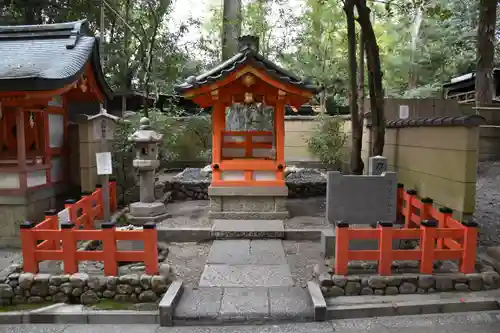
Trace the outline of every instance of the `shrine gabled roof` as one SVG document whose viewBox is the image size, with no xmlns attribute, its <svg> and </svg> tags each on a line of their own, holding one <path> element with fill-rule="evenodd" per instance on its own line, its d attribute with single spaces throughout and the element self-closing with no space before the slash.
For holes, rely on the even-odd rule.
<svg viewBox="0 0 500 333">
<path fill-rule="evenodd" d="M 0 92 L 31 91 L 45 91 L 59 89 L 77 80 L 84 71 L 86 63 L 90 63 L 98 85 L 107 98 L 111 98 L 112 92 L 105 80 L 100 63 L 99 46 L 98 38 L 87 35 L 87 20 L 80 21 L 45 25 L 0 26 Z"/>
<path fill-rule="evenodd" d="M 175 88 L 176 92 L 181 94 L 189 90 L 219 81 L 237 70 L 240 65 L 248 64 L 263 70 L 272 77 L 287 84 L 291 84 L 299 88 L 315 94 L 321 91 L 321 87 L 315 85 L 291 73 L 275 64 L 261 55 L 249 46 L 246 46 L 233 56 L 216 67 L 196 77 L 189 77 L 186 81 Z"/>
</svg>

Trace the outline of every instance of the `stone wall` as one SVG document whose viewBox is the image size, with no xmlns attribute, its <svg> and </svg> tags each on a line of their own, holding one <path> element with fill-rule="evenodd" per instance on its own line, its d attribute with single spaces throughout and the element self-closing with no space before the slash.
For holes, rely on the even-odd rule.
<svg viewBox="0 0 500 333">
<path fill-rule="evenodd" d="M 398 182 L 403 183 L 406 189 L 416 189 L 420 197 L 429 197 L 433 199 L 436 208 L 445 206 L 453 209 L 455 213 L 454 217 L 460 219 L 466 218 L 474 214 L 478 155 L 479 125 L 484 123 L 484 118 L 475 115 L 460 117 L 440 117 L 387 121 L 385 138 L 384 155 L 388 160 L 388 170 L 397 173 Z M 365 129 L 362 155 L 366 165 L 370 148 L 372 144 L 369 132 Z"/>
<path fill-rule="evenodd" d="M 58 302 L 89 304 L 97 303 L 102 299 L 111 299 L 121 302 L 155 302 L 160 299 L 167 289 L 170 283 L 169 276 L 164 275 L 130 274 L 119 276 L 90 276 L 86 273 L 66 274 L 59 275 L 23 273 L 17 268 L 13 273 L 9 274 L 0 285 L 0 305 L 31 303 Z"/>
<path fill-rule="evenodd" d="M 155 197 L 158 199 L 164 197 L 165 193 L 170 193 L 169 197 L 174 200 L 208 200 L 208 187 L 210 186 L 211 176 L 199 176 L 201 169 L 193 168 L 188 168 L 181 174 L 168 181 L 156 183 Z M 287 175 L 286 182 L 289 192 L 288 198 L 305 198 L 317 196 L 326 196 L 326 180 L 321 171 L 313 169 L 305 169 L 307 170 L 299 174 L 298 173 Z"/>
<path fill-rule="evenodd" d="M 406 274 L 389 276 L 363 276 L 357 275 L 353 276 L 333 275 L 325 274 L 319 277 L 321 289 L 323 293 L 326 297 L 363 295 L 385 295 L 408 294 L 420 294 L 453 291 L 473 291 L 488 290 L 500 288 L 500 275 L 494 271 L 487 271 L 480 273 L 466 274 L 456 273 L 452 273 L 436 275 Z"/>
</svg>

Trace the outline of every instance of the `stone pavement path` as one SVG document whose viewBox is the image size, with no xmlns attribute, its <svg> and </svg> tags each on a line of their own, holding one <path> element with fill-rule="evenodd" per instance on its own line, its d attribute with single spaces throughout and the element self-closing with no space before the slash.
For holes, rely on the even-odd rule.
<svg viewBox="0 0 500 333">
<path fill-rule="evenodd" d="M 292 275 L 286 259 L 282 241 L 274 239 L 268 240 L 257 240 L 241 239 L 239 240 L 217 240 L 213 242 L 205 267 L 200 279 L 199 288 L 186 288 L 174 314 L 174 320 L 185 322 L 195 320 L 208 322 L 282 320 L 288 319 L 299 320 L 309 320 L 313 318 L 313 307 L 307 290 L 299 286 L 294 286 Z"/>
<path fill-rule="evenodd" d="M 485 312 L 475 312 L 451 314 L 421 315 L 375 318 L 362 318 L 321 322 L 271 324 L 267 325 L 196 326 L 158 327 L 158 325 L 91 325 L 87 324 L 73 325 L 47 324 L 9 325 L 0 325 L 0 333 L 306 333 L 420 333 L 424 332 L 431 333 L 498 333 L 500 325 L 500 311 L 489 311 Z"/>
</svg>

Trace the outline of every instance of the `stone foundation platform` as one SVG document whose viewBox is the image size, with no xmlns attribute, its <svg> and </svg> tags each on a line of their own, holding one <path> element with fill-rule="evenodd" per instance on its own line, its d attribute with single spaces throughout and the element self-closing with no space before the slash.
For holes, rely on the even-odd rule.
<svg viewBox="0 0 500 333">
<path fill-rule="evenodd" d="M 280 220 L 288 218 L 289 214 L 286 208 L 286 200 L 288 196 L 288 189 L 286 186 L 280 187 L 267 187 L 263 186 L 255 187 L 217 187 L 211 186 L 207 189 L 210 201 L 209 214 L 209 218 L 213 219 L 254 220 Z"/>
</svg>

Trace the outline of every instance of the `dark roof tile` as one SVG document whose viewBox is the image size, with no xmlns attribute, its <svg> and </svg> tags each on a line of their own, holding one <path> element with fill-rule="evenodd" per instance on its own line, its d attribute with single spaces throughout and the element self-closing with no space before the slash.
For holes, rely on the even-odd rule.
<svg viewBox="0 0 500 333">
<path fill-rule="evenodd" d="M 467 116 L 452 116 L 454 117 L 446 116 L 417 118 L 409 119 L 387 120 L 385 124 L 387 128 L 400 128 L 409 127 L 432 126 L 444 127 L 447 126 L 460 126 L 471 127 L 483 125 L 487 122 L 484 117 L 477 115 L 469 115 Z M 372 127 L 372 122 L 370 118 L 367 118 L 367 127 Z"/>
<path fill-rule="evenodd" d="M 321 88 L 310 83 L 283 69 L 248 47 L 243 49 L 232 57 L 214 68 L 196 77 L 190 77 L 183 83 L 176 87 L 176 92 L 181 93 L 187 90 L 209 84 L 224 78 L 225 77 L 235 71 L 238 66 L 244 64 L 251 64 L 264 70 L 272 77 L 280 81 L 292 84 L 306 90 L 316 93 L 322 90 Z"/>
<path fill-rule="evenodd" d="M 111 90 L 105 81 L 100 63 L 98 39 L 92 36 L 88 36 L 86 32 L 88 22 L 82 21 L 46 25 L 24 26 L 0 26 L 0 91 L 39 91 L 57 89 L 75 81 L 83 72 L 86 64 L 90 61 L 98 82 L 106 96 L 110 98 Z"/>
</svg>

